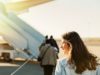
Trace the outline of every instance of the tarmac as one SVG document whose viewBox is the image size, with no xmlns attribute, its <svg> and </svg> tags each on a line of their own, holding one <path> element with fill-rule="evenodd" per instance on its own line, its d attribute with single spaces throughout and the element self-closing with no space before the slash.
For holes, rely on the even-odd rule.
<svg viewBox="0 0 100 75">
<path fill-rule="evenodd" d="M 15 72 L 17 73 L 14 73 L 17 68 L 21 66 L 19 65 L 21 65 L 25 62 L 21 62 L 17 61 L 19 62 L 10 63 L 2 62 L 4 63 L 0 62 L 0 75 L 43 75 L 43 70 L 40 66 L 39 63 L 35 62 L 36 63 L 31 62 L 33 63 L 30 62 L 26 64 L 20 69 L 17 71 Z M 54 75 L 54 73 L 52 74 Z M 12 74 L 13 73 L 15 74 Z"/>
</svg>

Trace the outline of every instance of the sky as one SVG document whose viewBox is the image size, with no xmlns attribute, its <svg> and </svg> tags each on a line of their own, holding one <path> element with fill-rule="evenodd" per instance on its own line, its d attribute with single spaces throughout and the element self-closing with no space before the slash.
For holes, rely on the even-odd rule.
<svg viewBox="0 0 100 75">
<path fill-rule="evenodd" d="M 81 36 L 82 37 L 86 37 L 84 38 L 91 37 L 96 37 L 100 38 L 100 0 L 53 0 L 53 1 L 43 4 L 32 7 L 29 9 L 27 10 L 30 12 L 26 12 L 24 13 L 19 15 L 19 17 L 25 21 L 31 26 L 33 27 L 44 35 L 52 35 L 56 38 L 60 38 L 62 34 L 66 33 L 67 32 L 74 31 L 78 32 Z"/>
</svg>

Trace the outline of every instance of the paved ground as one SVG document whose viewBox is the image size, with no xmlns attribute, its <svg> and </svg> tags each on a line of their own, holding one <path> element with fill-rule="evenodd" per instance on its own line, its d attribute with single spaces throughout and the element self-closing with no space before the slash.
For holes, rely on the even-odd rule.
<svg viewBox="0 0 100 75">
<path fill-rule="evenodd" d="M 35 64 L 31 63 L 29 63 L 27 64 L 17 72 L 13 75 L 43 75 L 43 71 L 41 67 L 40 68 L 39 64 L 33 63 Z M 19 66 L 17 66 L 23 64 L 23 62 L 17 62 L 14 64 L 10 64 L 10 65 L 9 64 L 10 63 L 4 63 L 7 64 L 10 66 L 6 66 L 8 65 L 1 65 L 0 68 L 0 75 L 11 75 L 12 72 L 16 70 Z M 1 63 L 0 62 L 0 64 L 1 64 Z"/>
</svg>

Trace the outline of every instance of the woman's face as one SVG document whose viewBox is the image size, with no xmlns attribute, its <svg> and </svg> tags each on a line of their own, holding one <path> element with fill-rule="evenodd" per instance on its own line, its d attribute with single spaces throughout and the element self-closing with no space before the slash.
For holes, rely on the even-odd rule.
<svg viewBox="0 0 100 75">
<path fill-rule="evenodd" d="M 70 48 L 70 43 L 68 41 L 64 40 L 61 41 L 61 45 L 62 51 L 63 49 L 65 54 L 69 54 Z"/>
</svg>

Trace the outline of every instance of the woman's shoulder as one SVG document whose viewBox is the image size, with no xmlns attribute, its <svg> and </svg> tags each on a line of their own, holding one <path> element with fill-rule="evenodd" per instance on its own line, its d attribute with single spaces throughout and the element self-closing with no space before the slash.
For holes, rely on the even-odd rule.
<svg viewBox="0 0 100 75">
<path fill-rule="evenodd" d="M 100 65 L 98 65 L 97 67 L 97 71 L 98 69 L 100 72 Z"/>
<path fill-rule="evenodd" d="M 66 65 L 68 62 L 67 58 L 65 57 L 63 58 L 61 58 L 57 60 L 58 63 L 62 65 Z"/>
</svg>

